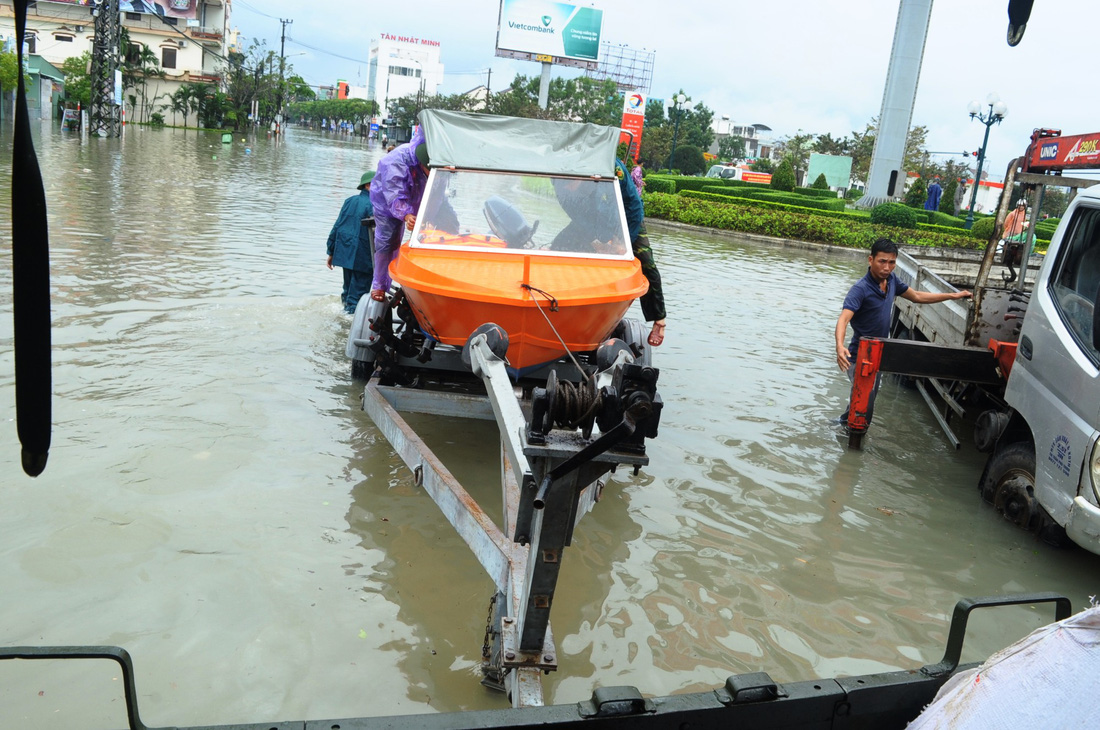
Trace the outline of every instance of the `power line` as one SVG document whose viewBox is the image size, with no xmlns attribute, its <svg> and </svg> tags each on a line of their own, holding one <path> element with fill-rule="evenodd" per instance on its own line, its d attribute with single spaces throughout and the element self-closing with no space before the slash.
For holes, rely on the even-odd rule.
<svg viewBox="0 0 1100 730">
<path fill-rule="evenodd" d="M 237 4 L 246 9 L 256 14 L 269 18 L 276 20 L 280 20 L 274 16 L 269 15 L 258 10 L 252 7 L 246 2 L 243 0 L 237 0 Z"/>
<path fill-rule="evenodd" d="M 299 41 L 287 35 L 287 40 L 295 44 L 313 51 L 356 63 L 369 64 L 369 61 L 364 60 L 341 55 L 324 49 L 315 47 Z"/>
</svg>

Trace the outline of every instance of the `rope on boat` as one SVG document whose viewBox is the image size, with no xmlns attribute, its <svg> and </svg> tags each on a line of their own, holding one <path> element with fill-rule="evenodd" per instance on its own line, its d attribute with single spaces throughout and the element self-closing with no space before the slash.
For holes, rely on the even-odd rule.
<svg viewBox="0 0 1100 730">
<path fill-rule="evenodd" d="M 560 342 L 566 353 L 577 369 L 582 374 L 585 372 L 550 320 L 536 299 L 532 297 L 533 302 L 546 321 L 551 330 Z M 548 293 L 542 290 L 525 283 L 520 287 L 531 292 L 537 292 L 547 298 L 550 302 L 552 312 L 557 312 L 559 308 L 557 299 Z"/>
</svg>

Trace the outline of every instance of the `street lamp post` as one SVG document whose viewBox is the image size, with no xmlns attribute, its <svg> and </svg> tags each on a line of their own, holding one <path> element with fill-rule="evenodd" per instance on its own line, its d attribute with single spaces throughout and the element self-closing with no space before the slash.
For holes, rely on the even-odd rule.
<svg viewBox="0 0 1100 730">
<path fill-rule="evenodd" d="M 684 110 L 691 110 L 693 106 L 687 99 L 688 98 L 682 93 L 674 97 L 671 109 L 677 113 L 674 129 L 674 134 L 671 151 L 668 162 L 668 170 L 671 175 L 672 163 L 676 147 L 679 126 Z"/>
<path fill-rule="evenodd" d="M 983 106 L 976 101 L 971 101 L 967 108 L 972 120 L 976 118 L 985 126 L 984 136 L 982 146 L 978 152 L 977 170 L 972 190 L 968 214 L 964 224 L 965 229 L 971 229 L 974 221 L 974 210 L 976 203 L 976 197 L 981 178 L 981 174 L 986 152 L 990 128 L 993 124 L 1001 122 L 1007 114 L 1007 106 L 996 93 L 990 93 L 986 99 L 985 106 L 989 106 L 987 111 L 982 111 Z"/>
</svg>

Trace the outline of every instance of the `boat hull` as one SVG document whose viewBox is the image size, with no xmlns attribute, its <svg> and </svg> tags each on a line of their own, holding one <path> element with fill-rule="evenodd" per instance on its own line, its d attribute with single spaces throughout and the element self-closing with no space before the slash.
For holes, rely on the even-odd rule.
<svg viewBox="0 0 1100 730">
<path fill-rule="evenodd" d="M 591 351 L 610 335 L 636 298 L 647 292 L 648 284 L 636 259 L 602 259 L 483 251 L 427 249 L 405 245 L 390 267 L 391 278 L 400 284 L 424 332 L 444 344 L 463 346 L 472 331 L 482 324 L 492 322 L 503 328 L 509 336 L 508 362 L 511 368 L 522 372 L 565 356 L 563 341 L 570 351 Z"/>
</svg>

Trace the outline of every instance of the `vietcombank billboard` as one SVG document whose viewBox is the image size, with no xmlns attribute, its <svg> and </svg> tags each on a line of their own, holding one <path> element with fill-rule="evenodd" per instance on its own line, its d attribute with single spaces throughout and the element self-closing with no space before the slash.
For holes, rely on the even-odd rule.
<svg viewBox="0 0 1100 730">
<path fill-rule="evenodd" d="M 499 19 L 497 42 L 497 56 L 595 68 L 598 58 L 602 21 L 602 10 L 546 0 L 502 0 Z"/>
</svg>

